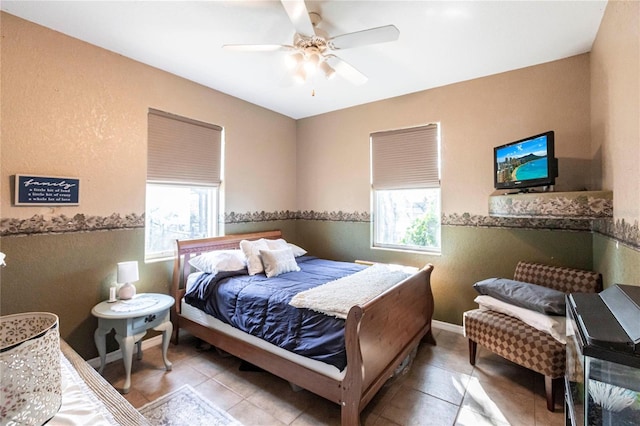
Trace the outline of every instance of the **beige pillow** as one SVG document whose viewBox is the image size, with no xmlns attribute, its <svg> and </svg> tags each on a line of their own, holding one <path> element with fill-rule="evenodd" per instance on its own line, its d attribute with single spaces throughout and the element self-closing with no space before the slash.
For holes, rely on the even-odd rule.
<svg viewBox="0 0 640 426">
<path fill-rule="evenodd" d="M 247 267 L 249 275 L 255 275 L 264 271 L 264 269 L 260 255 L 260 250 L 268 250 L 269 248 L 265 239 L 255 240 L 256 241 L 242 240 L 240 243 L 240 247 L 244 254 L 247 260 Z"/>
<path fill-rule="evenodd" d="M 286 249 L 266 250 L 259 250 L 265 273 L 268 278 L 276 276 L 288 272 L 301 271 L 296 262 L 291 249 L 287 247 Z"/>
<path fill-rule="evenodd" d="M 269 250 L 273 250 L 284 249 L 288 248 L 288 245 L 285 239 L 279 238 L 281 239 L 265 239 L 266 242 Z"/>
</svg>

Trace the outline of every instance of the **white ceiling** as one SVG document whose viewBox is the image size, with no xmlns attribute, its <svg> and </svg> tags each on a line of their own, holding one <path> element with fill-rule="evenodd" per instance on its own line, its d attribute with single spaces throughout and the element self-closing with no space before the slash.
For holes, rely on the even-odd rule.
<svg viewBox="0 0 640 426">
<path fill-rule="evenodd" d="M 345 60 L 370 78 L 364 85 L 356 86 L 339 77 L 327 81 L 319 74 L 302 86 L 288 84 L 283 52 L 229 52 L 220 48 L 224 44 L 292 44 L 294 29 L 280 1 L 51 1 L 2 0 L 1 9 L 12 14 L 296 119 L 414 92 L 564 58 L 590 51 L 606 6 L 604 1 L 307 1 L 307 10 L 319 12 L 324 20 L 318 25 L 332 36 L 390 24 L 399 28 L 400 36 L 397 41 L 337 51 L 336 55 Z"/>
</svg>

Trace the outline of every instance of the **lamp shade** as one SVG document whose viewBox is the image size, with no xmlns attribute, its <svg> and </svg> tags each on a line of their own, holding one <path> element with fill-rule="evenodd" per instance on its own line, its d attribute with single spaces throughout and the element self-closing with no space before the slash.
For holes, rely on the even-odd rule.
<svg viewBox="0 0 640 426">
<path fill-rule="evenodd" d="M 0 316 L 0 389 L 0 425 L 41 425 L 49 421 L 58 411 L 62 402 L 62 382 L 60 356 L 60 340 L 57 314 L 43 312 L 30 312 L 4 316 Z"/>
<path fill-rule="evenodd" d="M 139 277 L 138 268 L 138 261 L 128 261 L 126 262 L 119 262 L 117 265 L 117 283 L 130 283 L 138 281 Z"/>
</svg>

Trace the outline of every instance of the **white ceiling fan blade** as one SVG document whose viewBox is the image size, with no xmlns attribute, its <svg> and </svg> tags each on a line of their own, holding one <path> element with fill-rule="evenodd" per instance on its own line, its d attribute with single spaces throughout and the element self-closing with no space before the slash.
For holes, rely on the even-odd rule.
<svg viewBox="0 0 640 426">
<path fill-rule="evenodd" d="M 309 37 L 315 36 L 315 31 L 305 4 L 304 0 L 281 0 L 282 4 L 297 33 Z"/>
<path fill-rule="evenodd" d="M 287 51 L 291 50 L 295 50 L 295 47 L 289 45 L 271 44 L 229 44 L 221 46 L 225 50 L 232 51 L 255 52 Z"/>
<path fill-rule="evenodd" d="M 393 25 L 388 25 L 380 27 L 339 35 L 328 40 L 329 47 L 334 50 L 344 49 L 372 44 L 394 41 L 399 38 L 399 30 Z"/>
<path fill-rule="evenodd" d="M 351 65 L 345 61 L 333 55 L 326 56 L 327 63 L 334 69 L 336 73 L 347 80 L 356 85 L 361 85 L 367 82 L 368 78 L 363 74 Z"/>
</svg>

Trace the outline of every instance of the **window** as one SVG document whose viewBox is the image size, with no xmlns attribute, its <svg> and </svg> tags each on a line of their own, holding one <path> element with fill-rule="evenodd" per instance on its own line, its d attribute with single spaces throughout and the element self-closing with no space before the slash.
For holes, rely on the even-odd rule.
<svg viewBox="0 0 640 426">
<path fill-rule="evenodd" d="M 149 259 L 166 257 L 174 255 L 176 239 L 203 238 L 218 235 L 218 225 L 220 189 L 222 181 L 222 131 L 221 127 L 150 109 L 148 116 L 148 152 L 145 224 L 145 257 Z"/>
<path fill-rule="evenodd" d="M 439 163 L 439 127 L 437 123 L 414 128 L 375 133 L 371 135 L 371 169 L 373 221 L 373 245 L 376 247 L 439 252 L 441 246 L 440 231 L 441 223 Z"/>
</svg>

